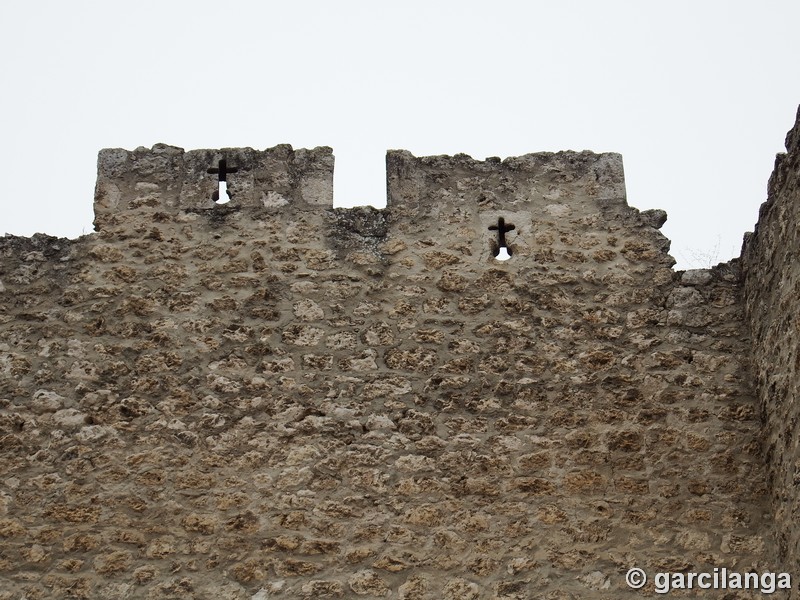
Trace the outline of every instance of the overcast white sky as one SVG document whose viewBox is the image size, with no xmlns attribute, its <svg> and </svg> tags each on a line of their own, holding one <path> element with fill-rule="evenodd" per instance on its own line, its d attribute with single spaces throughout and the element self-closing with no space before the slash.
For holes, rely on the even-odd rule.
<svg viewBox="0 0 800 600">
<path fill-rule="evenodd" d="M 467 1 L 168 1 L 5 1 L 2 5 L 0 127 L 4 188 L 0 202 L 0 234 L 30 235 L 38 231 L 71 238 L 91 231 L 96 154 L 100 148 L 150 146 L 160 141 L 189 149 L 247 146 L 263 149 L 283 142 L 298 147 L 332 146 L 336 157 L 335 201 L 340 207 L 361 204 L 385 205 L 384 155 L 387 148 L 405 148 L 417 155 L 466 153 L 479 158 L 571 149 L 621 152 L 624 159 L 629 203 L 641 209 L 664 208 L 670 216 L 664 229 L 680 268 L 703 266 L 738 255 L 743 232 L 753 229 L 773 162 L 800 102 L 800 1 L 718 1 Z"/>
</svg>

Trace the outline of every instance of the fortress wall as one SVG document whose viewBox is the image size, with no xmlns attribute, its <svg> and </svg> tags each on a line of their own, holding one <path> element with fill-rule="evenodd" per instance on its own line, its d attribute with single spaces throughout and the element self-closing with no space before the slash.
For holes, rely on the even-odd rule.
<svg viewBox="0 0 800 600">
<path fill-rule="evenodd" d="M 766 424 L 764 440 L 769 468 L 768 474 L 777 527 L 780 555 L 795 572 L 800 564 L 800 497 L 797 492 L 800 475 L 800 235 L 798 227 L 800 218 L 800 117 L 793 129 L 786 136 L 786 153 L 777 156 L 774 171 L 769 182 L 768 199 L 761 207 L 755 231 L 745 237 L 742 260 L 747 318 L 752 334 L 752 356 L 761 414 Z"/>
<path fill-rule="evenodd" d="M 776 569 L 754 391 L 746 362 L 749 350 L 736 263 L 708 271 L 672 272 L 661 211 L 639 211 L 627 205 L 619 155 L 566 152 L 479 162 L 462 156 L 417 158 L 399 150 L 387 154 L 388 208 L 330 209 L 330 149 L 191 151 L 158 145 L 151 150 L 100 152 L 96 208 L 98 232 L 73 241 L 41 236 L 0 240 L 0 599 L 79 598 L 401 598 L 406 599 L 639 598 L 623 581 L 631 565 L 647 570 Z M 232 202 L 213 205 L 214 178 L 205 172 L 223 158 L 242 169 L 228 179 Z M 513 257 L 500 263 L 491 252 L 499 216 L 516 227 L 506 235 Z"/>
</svg>

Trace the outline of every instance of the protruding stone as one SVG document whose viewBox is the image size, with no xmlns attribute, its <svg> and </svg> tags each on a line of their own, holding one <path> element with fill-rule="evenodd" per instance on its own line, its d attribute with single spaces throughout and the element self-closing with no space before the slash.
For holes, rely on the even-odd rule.
<svg viewBox="0 0 800 600">
<path fill-rule="evenodd" d="M 643 222 L 649 226 L 659 230 L 667 220 L 667 215 L 666 211 L 659 209 L 651 209 L 640 212 L 640 215 Z"/>
<path fill-rule="evenodd" d="M 707 284 L 712 278 L 711 270 L 703 269 L 695 269 L 693 270 L 688 270 L 683 273 L 681 277 L 681 282 L 685 285 L 697 286 Z"/>
</svg>

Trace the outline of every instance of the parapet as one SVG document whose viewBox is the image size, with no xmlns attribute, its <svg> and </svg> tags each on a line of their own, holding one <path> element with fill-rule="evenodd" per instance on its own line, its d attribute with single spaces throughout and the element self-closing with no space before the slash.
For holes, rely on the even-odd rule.
<svg viewBox="0 0 800 600">
<path fill-rule="evenodd" d="M 664 211 L 639 211 L 627 205 L 622 158 L 619 154 L 584 152 L 533 153 L 517 157 L 476 160 L 466 155 L 417 157 L 402 149 L 387 152 L 387 209 L 369 213 L 397 234 L 408 239 L 436 236 L 446 231 L 461 244 L 462 251 L 481 263 L 491 259 L 496 244 L 499 219 L 511 224 L 506 241 L 518 257 L 537 257 L 540 265 L 549 254 L 550 240 L 541 235 L 548 230 L 561 238 L 567 229 L 575 233 L 622 228 L 642 230 L 654 251 L 644 252 L 668 267 L 675 262 L 667 253 L 669 241 L 656 231 L 666 219 Z M 187 150 L 158 143 L 150 149 L 108 149 L 100 151 L 95 202 L 95 226 L 106 238 L 132 231 L 150 223 L 189 218 L 186 213 L 204 213 L 212 220 L 237 212 L 242 228 L 250 221 L 287 220 L 299 211 L 319 219 L 332 207 L 334 158 L 330 147 L 294 150 L 287 144 L 260 151 L 249 148 Z M 224 209 L 214 202 L 221 182 L 225 180 L 230 201 Z M 341 247 L 342 227 L 330 229 L 331 246 Z M 337 220 L 349 222 L 345 209 L 337 209 Z M 569 253 L 570 240 L 561 250 Z"/>
<path fill-rule="evenodd" d="M 250 148 L 201 149 L 189 151 L 163 144 L 156 144 L 149 150 L 143 147 L 130 151 L 122 149 L 104 149 L 99 152 L 95 207 L 96 222 L 99 230 L 104 220 L 125 211 L 146 208 L 162 211 L 192 210 L 214 208 L 219 180 L 226 180 L 231 201 L 238 207 L 277 208 L 288 206 L 332 207 L 334 158 L 330 147 L 294 150 L 285 144 L 261 151 Z M 621 155 L 612 153 L 570 152 L 528 154 L 503 160 L 494 157 L 481 162 L 466 155 L 417 157 L 405 150 L 390 150 L 387 154 L 387 205 L 395 215 L 430 213 L 434 206 L 451 203 L 473 204 L 477 210 L 532 208 L 577 199 L 625 201 L 625 187 Z"/>
</svg>

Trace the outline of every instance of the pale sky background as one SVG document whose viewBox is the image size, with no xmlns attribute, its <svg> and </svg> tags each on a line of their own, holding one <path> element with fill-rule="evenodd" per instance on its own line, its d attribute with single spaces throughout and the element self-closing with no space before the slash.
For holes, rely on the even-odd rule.
<svg viewBox="0 0 800 600">
<path fill-rule="evenodd" d="M 104 147 L 136 148 L 162 142 L 190 149 L 247 146 L 262 149 L 284 142 L 300 148 L 331 145 L 336 157 L 335 202 L 339 207 L 360 204 L 385 205 L 385 150 L 406 148 L 416 155 L 467 153 L 477 158 L 563 150 L 615 151 L 623 154 L 629 204 L 641 209 L 665 208 L 670 218 L 662 230 L 671 240 L 678 268 L 705 267 L 738 255 L 743 233 L 753 228 L 773 164 L 800 103 L 800 1 L 649 1 L 641 0 L 457 1 L 170 1 L 2 0 L 0 127 L 4 188 L 0 205 L 0 234 L 30 235 L 37 231 L 71 238 L 90 231 L 97 150 Z"/>
</svg>

